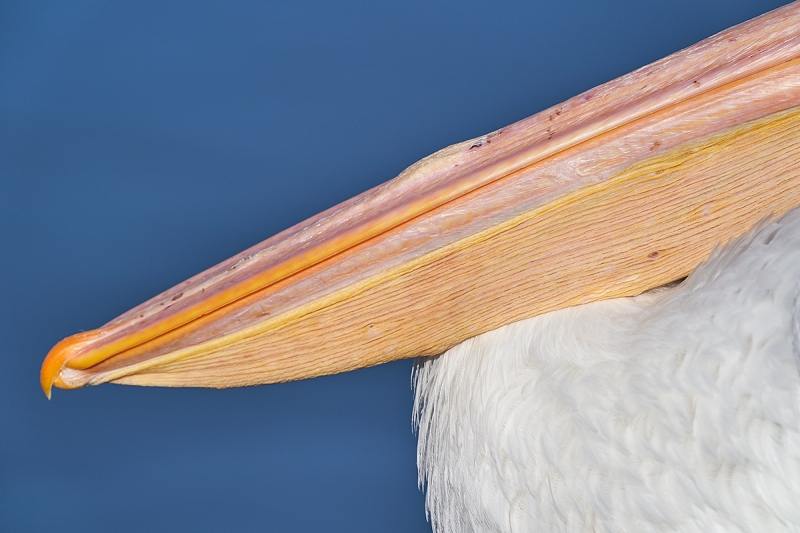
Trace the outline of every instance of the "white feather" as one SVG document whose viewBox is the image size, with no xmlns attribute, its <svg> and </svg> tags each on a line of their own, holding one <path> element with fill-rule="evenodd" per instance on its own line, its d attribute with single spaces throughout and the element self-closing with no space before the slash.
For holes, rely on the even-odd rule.
<svg viewBox="0 0 800 533">
<path fill-rule="evenodd" d="M 419 361 L 414 371 L 415 397 L 414 421 L 419 430 L 418 459 L 420 483 L 427 486 L 427 509 L 435 532 L 620 531 L 734 531 L 739 532 L 800 531 L 800 209 L 760 227 L 715 253 L 682 284 L 669 289 L 566 309 L 512 324 L 464 342 L 439 357 Z"/>
</svg>

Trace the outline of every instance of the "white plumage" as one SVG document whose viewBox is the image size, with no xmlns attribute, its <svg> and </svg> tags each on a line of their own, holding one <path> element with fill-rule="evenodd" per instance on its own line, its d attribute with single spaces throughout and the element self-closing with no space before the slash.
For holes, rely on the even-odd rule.
<svg viewBox="0 0 800 533">
<path fill-rule="evenodd" d="M 427 484 L 427 507 L 435 532 L 486 531 L 643 531 L 800 531 L 800 237 L 799 208 L 720 249 L 680 285 L 631 298 L 611 300 L 563 310 L 515 323 L 466 341 L 437 358 L 421 360 L 415 370 L 415 422 L 419 429 L 418 463 L 421 483 Z"/>
</svg>

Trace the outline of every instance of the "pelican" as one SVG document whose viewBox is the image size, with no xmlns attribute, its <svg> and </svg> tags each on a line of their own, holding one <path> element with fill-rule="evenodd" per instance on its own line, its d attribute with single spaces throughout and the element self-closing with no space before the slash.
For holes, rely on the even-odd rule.
<svg viewBox="0 0 800 533">
<path fill-rule="evenodd" d="M 420 480 L 427 485 L 427 507 L 434 531 L 800 531 L 800 303 L 800 98 L 800 3 L 793 3 L 716 35 L 693 46 L 498 131 L 444 149 L 416 163 L 394 179 L 307 220 L 162 293 L 99 328 L 64 339 L 45 358 L 39 379 L 45 392 L 110 382 L 138 385 L 230 387 L 281 382 L 346 371 L 402 358 L 421 357 L 414 374 Z"/>
</svg>

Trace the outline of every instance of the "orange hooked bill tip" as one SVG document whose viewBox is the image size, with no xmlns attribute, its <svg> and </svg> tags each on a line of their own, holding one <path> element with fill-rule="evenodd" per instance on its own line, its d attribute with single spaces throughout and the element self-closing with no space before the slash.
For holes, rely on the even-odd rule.
<svg viewBox="0 0 800 533">
<path fill-rule="evenodd" d="M 45 395 L 50 399 L 52 392 L 52 388 L 54 384 L 60 388 L 70 388 L 60 378 L 60 374 L 62 370 L 67 364 L 69 360 L 75 357 L 80 349 L 89 339 L 94 338 L 99 334 L 99 330 L 91 330 L 68 337 L 57 343 L 49 352 L 43 361 L 40 373 L 40 384 Z"/>
</svg>

